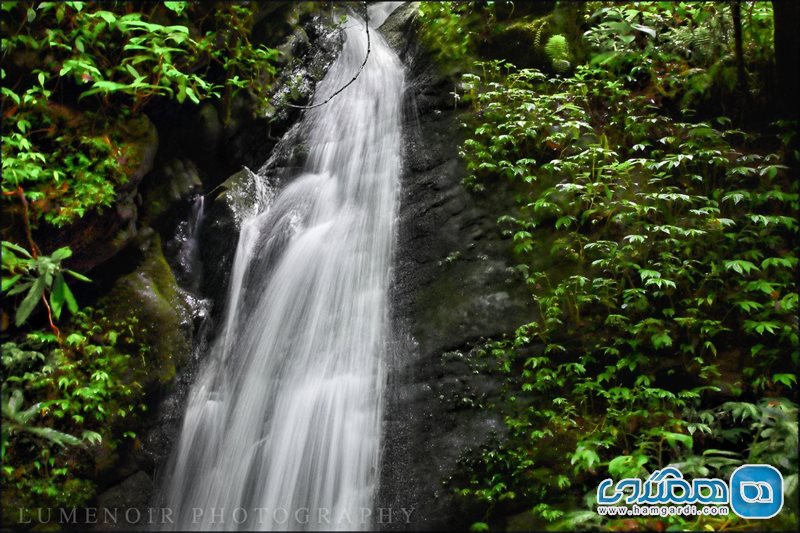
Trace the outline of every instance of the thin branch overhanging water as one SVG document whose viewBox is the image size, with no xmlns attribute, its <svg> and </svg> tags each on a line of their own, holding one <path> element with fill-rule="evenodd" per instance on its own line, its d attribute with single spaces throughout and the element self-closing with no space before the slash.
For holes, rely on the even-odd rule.
<svg viewBox="0 0 800 533">
<path fill-rule="evenodd" d="M 332 100 L 336 96 L 342 92 L 348 87 L 354 83 L 363 70 L 369 58 L 371 49 L 371 45 L 369 27 L 369 18 L 367 4 L 365 0 L 364 5 L 364 22 L 366 31 L 367 43 L 367 51 L 364 60 L 356 73 L 352 79 L 333 93 L 323 102 L 316 104 L 303 106 L 293 104 L 286 102 L 286 106 L 298 109 L 311 109 L 323 106 Z"/>
</svg>

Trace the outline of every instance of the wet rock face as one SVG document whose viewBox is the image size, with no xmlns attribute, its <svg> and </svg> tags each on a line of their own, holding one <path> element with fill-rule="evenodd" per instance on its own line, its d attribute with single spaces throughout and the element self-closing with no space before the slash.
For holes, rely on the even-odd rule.
<svg viewBox="0 0 800 533">
<path fill-rule="evenodd" d="M 135 377 L 145 390 L 154 388 L 159 384 L 169 383 L 174 378 L 176 369 L 184 362 L 190 351 L 192 330 L 191 313 L 183 292 L 179 287 L 172 271 L 166 261 L 159 236 L 151 233 L 150 237 L 144 236 L 140 245 L 143 257 L 136 270 L 118 279 L 107 295 L 98 301 L 98 306 L 104 309 L 111 320 L 122 320 L 131 315 L 138 319 L 139 327 L 134 333 L 136 341 L 151 348 L 147 372 Z"/>
<path fill-rule="evenodd" d="M 492 401 L 500 387 L 500 377 L 493 378 L 489 363 L 476 355 L 485 339 L 498 336 L 534 318 L 524 283 L 512 272 L 511 243 L 499 233 L 495 219 L 515 205 L 510 193 L 501 188 L 474 195 L 462 186 L 464 170 L 457 153 L 463 112 L 454 108 L 452 81 L 444 77 L 414 36 L 416 27 L 416 4 L 405 5 L 389 17 L 381 29 L 407 66 L 407 88 L 404 133 L 405 170 L 402 177 L 398 240 L 396 249 L 392 300 L 395 337 L 391 345 L 384 453 L 378 508 L 415 508 L 410 524 L 399 518 L 382 528 L 415 530 L 464 529 L 482 518 L 483 510 L 458 499 L 446 481 L 458 471 L 458 458 L 463 452 L 480 447 L 493 432 L 503 433 L 501 416 L 476 406 Z"/>
<path fill-rule="evenodd" d="M 305 160 L 305 151 L 299 124 L 302 114 L 301 110 L 285 106 L 287 102 L 297 105 L 309 104 L 317 82 L 322 79 L 342 46 L 341 34 L 327 15 L 321 14 L 310 18 L 301 26 L 297 27 L 280 48 L 292 59 L 283 67 L 272 97 L 273 114 L 257 124 L 251 124 L 242 130 L 240 141 L 254 148 L 249 157 L 242 151 L 236 170 L 228 174 L 215 189 L 208 193 L 210 203 L 200 235 L 201 247 L 200 252 L 204 275 L 201 285 L 201 293 L 214 301 L 213 313 L 217 319 L 221 312 L 233 263 L 241 221 L 254 210 L 256 191 L 251 170 L 256 171 L 273 187 L 299 174 Z"/>
<path fill-rule="evenodd" d="M 118 485 L 105 492 L 98 498 L 97 505 L 100 522 L 96 530 L 101 531 L 129 531 L 134 526 L 147 527 L 148 523 L 161 524 L 163 515 L 156 510 L 152 510 L 148 507 L 149 497 L 153 490 L 153 483 L 149 476 L 140 470 L 128 477 Z"/>
<path fill-rule="evenodd" d="M 95 304 L 113 321 L 120 321 L 132 316 L 138 320 L 133 332 L 137 343 L 150 347 L 145 360 L 145 370 L 133 370 L 123 379 L 140 383 L 144 401 L 151 409 L 162 390 L 174 380 L 177 369 L 187 362 L 193 342 L 193 321 L 189 295 L 179 287 L 175 277 L 164 256 L 159 236 L 151 230 L 144 230 L 137 238 L 138 263 L 131 272 L 117 279 L 106 295 Z M 124 514 L 126 507 L 144 508 L 152 493 L 152 474 L 161 458 L 168 452 L 150 438 L 158 420 L 149 411 L 128 421 L 128 429 L 136 432 L 145 438 L 144 444 L 133 446 L 126 441 L 114 449 L 102 446 L 94 452 L 96 483 L 101 491 L 98 497 L 98 507 L 119 508 Z M 120 528 L 124 530 L 126 522 L 120 518 Z"/>
</svg>

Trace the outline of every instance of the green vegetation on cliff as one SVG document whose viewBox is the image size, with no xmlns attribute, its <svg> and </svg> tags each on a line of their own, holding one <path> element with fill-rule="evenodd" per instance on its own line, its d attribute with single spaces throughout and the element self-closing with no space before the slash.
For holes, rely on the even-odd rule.
<svg viewBox="0 0 800 533">
<path fill-rule="evenodd" d="M 240 4 L 213 5 L 184 2 L 147 3 L 125 2 L 7 2 L 3 2 L 2 93 L 3 194 L 6 202 L 16 202 L 13 193 L 20 187 L 31 205 L 31 223 L 43 221 L 59 227 L 95 209 L 112 205 L 119 187 L 124 185 L 140 162 L 139 144 L 132 140 L 141 135 L 141 112 L 160 98 L 197 103 L 210 98 L 224 98 L 228 117 L 231 99 L 237 91 L 250 90 L 263 99 L 275 71 L 273 63 L 278 51 L 249 43 L 256 6 Z"/>
<path fill-rule="evenodd" d="M 502 411 L 508 432 L 488 446 L 463 456 L 464 471 L 453 490 L 486 504 L 487 524 L 541 528 L 761 529 L 765 523 L 735 517 L 612 518 L 595 514 L 595 489 L 603 478 L 643 477 L 668 465 L 679 466 L 688 477 L 724 477 L 744 463 L 768 463 L 780 469 L 786 481 L 786 506 L 767 526 L 786 529 L 797 525 L 797 434 L 798 296 L 796 285 L 799 210 L 797 128 L 789 109 L 775 100 L 771 3 L 708 3 L 564 4 L 550 13 L 510 13 L 507 5 L 461 3 L 421 5 L 423 38 L 440 62 L 462 72 L 455 99 L 469 105 L 463 116 L 468 133 L 461 152 L 468 173 L 464 183 L 475 192 L 504 186 L 514 190 L 517 206 L 497 222 L 510 238 L 520 273 L 540 311 L 515 331 L 486 343 L 483 356 L 495 359 L 506 377 L 501 401 L 483 408 Z M 505 40 L 512 40 L 533 53 L 515 55 Z"/>
</svg>

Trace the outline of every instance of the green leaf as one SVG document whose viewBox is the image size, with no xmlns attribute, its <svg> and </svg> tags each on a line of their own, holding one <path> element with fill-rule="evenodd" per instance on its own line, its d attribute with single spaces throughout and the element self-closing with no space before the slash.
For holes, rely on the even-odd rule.
<svg viewBox="0 0 800 533">
<path fill-rule="evenodd" d="M 126 64 L 125 67 L 128 72 L 135 80 L 141 78 L 140 74 L 136 70 L 131 64 Z"/>
<path fill-rule="evenodd" d="M 165 1 L 164 6 L 174 12 L 179 16 L 186 8 L 187 2 L 183 1 Z"/>
<path fill-rule="evenodd" d="M 7 292 L 7 296 L 12 296 L 23 292 L 29 288 L 33 283 L 33 281 L 27 281 L 14 286 Z"/>
<path fill-rule="evenodd" d="M 77 313 L 79 308 L 76 300 L 72 292 L 66 283 L 63 284 L 64 297 L 68 307 L 69 311 L 73 314 Z"/>
<path fill-rule="evenodd" d="M 66 286 L 62 273 L 56 275 L 50 295 L 50 303 L 53 315 L 56 319 L 60 318 L 62 307 L 65 300 L 64 289 Z"/>
<path fill-rule="evenodd" d="M 72 250 L 68 247 L 63 247 L 56 250 L 51 254 L 50 258 L 54 261 L 62 261 L 72 256 Z"/>
<path fill-rule="evenodd" d="M 672 346 L 673 343 L 671 337 L 665 332 L 661 332 L 653 335 L 651 339 L 653 346 L 658 349 L 658 348 Z"/>
<path fill-rule="evenodd" d="M 688 448 L 691 449 L 693 445 L 693 440 L 691 436 L 679 433 L 674 432 L 670 432 L 664 431 L 659 434 L 666 440 L 669 445 L 673 447 L 679 442 Z"/>
<path fill-rule="evenodd" d="M 750 261 L 744 260 L 732 260 L 730 261 L 724 261 L 724 267 L 728 270 L 732 270 L 740 274 L 748 274 L 753 270 L 757 271 L 761 269 Z"/>
<path fill-rule="evenodd" d="M 2 277 L 2 291 L 7 292 L 21 277 L 20 273 L 10 278 Z"/>
<path fill-rule="evenodd" d="M 73 436 L 50 428 L 28 427 L 23 428 L 28 432 L 44 438 L 52 442 L 57 445 L 62 446 L 70 445 L 74 446 L 80 444 L 80 440 Z"/>
<path fill-rule="evenodd" d="M 99 11 L 95 14 L 101 18 L 109 25 L 114 23 L 117 19 L 116 15 L 114 13 L 107 11 Z"/>
<path fill-rule="evenodd" d="M 91 279 L 81 274 L 71 270 L 67 269 L 63 271 L 69 274 L 73 277 L 81 281 L 87 282 L 91 282 Z"/>
<path fill-rule="evenodd" d="M 187 86 L 186 90 L 186 94 L 189 98 L 191 100 L 195 103 L 199 103 L 199 99 L 192 88 Z"/>
<path fill-rule="evenodd" d="M 574 217 L 570 216 L 562 216 L 556 221 L 555 226 L 556 229 L 561 229 L 559 228 L 564 227 L 566 228 L 570 226 L 574 220 Z"/>
<path fill-rule="evenodd" d="M 27 319 L 33 311 L 44 292 L 45 288 L 45 281 L 44 277 L 38 277 L 17 310 L 15 317 L 15 323 L 17 327 L 21 326 Z"/>
<path fill-rule="evenodd" d="M 792 385 L 797 383 L 797 378 L 794 374 L 784 373 L 779 374 L 775 374 L 772 378 L 774 383 L 780 383 L 788 387 L 792 387 Z"/>
<path fill-rule="evenodd" d="M 638 455 L 634 456 L 628 455 L 622 455 L 624 456 L 619 456 L 610 461 L 608 466 L 609 474 L 615 478 L 636 477 L 639 473 L 644 465 L 649 461 L 646 455 Z"/>
<path fill-rule="evenodd" d="M 740 307 L 744 311 L 748 313 L 752 311 L 757 310 L 763 309 L 763 305 L 757 302 L 752 301 L 748 300 L 741 300 L 736 302 L 736 305 Z"/>
<path fill-rule="evenodd" d="M 656 271 L 645 269 L 641 269 L 639 272 L 640 276 L 643 281 L 649 278 L 661 278 L 661 273 Z"/>
<path fill-rule="evenodd" d="M 66 343 L 73 346 L 78 345 L 85 343 L 87 339 L 82 335 L 78 333 L 71 333 L 66 339 Z"/>
<path fill-rule="evenodd" d="M 82 440 L 90 443 L 91 444 L 97 444 L 101 443 L 103 439 L 101 434 L 94 431 L 86 430 L 82 434 Z"/>
<path fill-rule="evenodd" d="M 2 241 L 2 246 L 10 249 L 20 253 L 24 256 L 28 258 L 32 257 L 28 251 L 21 247 L 17 245 L 7 241 Z"/>
</svg>

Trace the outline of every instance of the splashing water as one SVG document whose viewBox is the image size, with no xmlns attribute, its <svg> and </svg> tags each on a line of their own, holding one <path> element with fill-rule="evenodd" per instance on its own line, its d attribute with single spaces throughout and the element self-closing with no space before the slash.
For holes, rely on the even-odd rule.
<svg viewBox="0 0 800 533">
<path fill-rule="evenodd" d="M 172 509 L 175 529 L 368 529 L 379 476 L 387 301 L 401 156 L 401 102 L 404 83 L 402 65 L 380 35 L 372 31 L 368 63 L 354 84 L 323 106 L 308 111 L 304 123 L 310 155 L 303 174 L 290 182 L 263 211 L 244 220 L 240 233 L 223 326 L 190 393 L 180 435 L 168 467 L 163 495 L 165 506 Z M 352 15 L 346 25 L 344 49 L 316 91 L 314 103 L 321 102 L 352 78 L 368 51 L 363 21 Z"/>
</svg>

